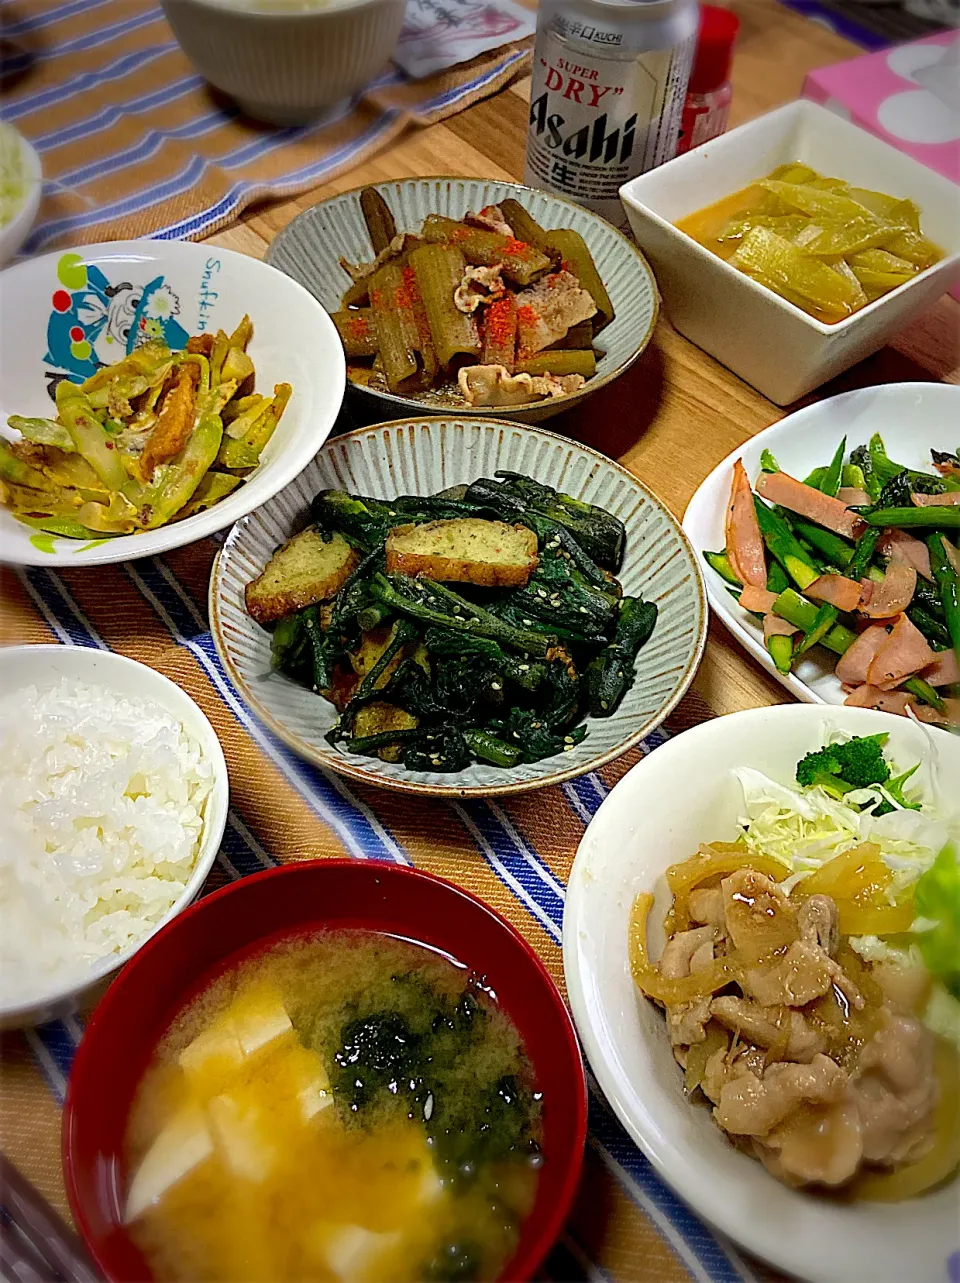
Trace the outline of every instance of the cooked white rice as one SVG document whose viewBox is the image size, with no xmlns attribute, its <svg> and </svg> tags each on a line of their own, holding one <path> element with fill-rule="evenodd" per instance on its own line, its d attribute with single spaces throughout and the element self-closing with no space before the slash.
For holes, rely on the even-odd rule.
<svg viewBox="0 0 960 1283">
<path fill-rule="evenodd" d="M 135 945 L 161 921 L 183 892 L 196 863 L 214 774 L 199 745 L 174 717 L 153 701 L 124 697 L 99 686 L 64 679 L 46 688 L 31 686 L 0 694 L 0 1005 L 31 1002 L 84 979 L 98 963 Z"/>
</svg>

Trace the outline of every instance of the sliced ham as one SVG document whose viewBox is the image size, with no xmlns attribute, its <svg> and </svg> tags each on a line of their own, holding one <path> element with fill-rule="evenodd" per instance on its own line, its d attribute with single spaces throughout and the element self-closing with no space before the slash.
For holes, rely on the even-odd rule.
<svg viewBox="0 0 960 1283">
<path fill-rule="evenodd" d="M 740 595 L 740 605 L 745 609 L 754 613 L 766 614 L 772 611 L 773 605 L 777 598 L 776 594 L 764 588 L 757 587 L 751 584 L 746 584 Z"/>
<path fill-rule="evenodd" d="M 922 507 L 931 506 L 960 506 L 960 491 L 948 491 L 941 494 L 924 494 L 916 492 L 911 493 L 913 505 Z"/>
<path fill-rule="evenodd" d="M 912 599 L 917 585 L 917 572 L 914 567 L 903 562 L 890 561 L 882 581 L 873 584 L 873 589 L 868 601 L 862 602 L 860 607 L 863 614 L 873 618 L 890 618 L 906 610 Z"/>
<path fill-rule="evenodd" d="M 741 460 L 737 460 L 734 466 L 731 490 L 725 519 L 726 551 L 734 572 L 744 585 L 766 589 L 767 573 L 765 552 L 757 518 L 753 495 L 747 474 Z"/>
<path fill-rule="evenodd" d="M 891 560 L 905 563 L 914 567 L 921 576 L 932 581 L 932 575 L 929 551 L 925 543 L 899 529 L 889 529 L 884 531 L 877 543 L 877 551 Z"/>
<path fill-rule="evenodd" d="M 942 545 L 948 561 L 957 575 L 960 575 L 960 552 L 949 540 L 946 536 L 942 536 Z"/>
<path fill-rule="evenodd" d="M 899 691 L 885 691 L 878 687 L 870 684 L 863 684 L 856 687 L 845 699 L 845 704 L 849 706 L 871 708 L 899 715 L 905 716 L 907 707 L 914 702 L 909 695 Z"/>
<path fill-rule="evenodd" d="M 954 698 L 948 698 L 943 701 L 945 707 L 942 712 L 928 705 L 917 702 L 911 705 L 912 712 L 922 721 L 930 724 L 955 727 L 960 726 L 960 699 Z"/>
<path fill-rule="evenodd" d="M 867 681 L 868 670 L 879 650 L 888 638 L 887 628 L 874 624 L 860 634 L 838 661 L 835 672 L 839 680 L 846 685 L 857 686 Z"/>
<path fill-rule="evenodd" d="M 839 574 L 830 573 L 821 576 L 806 588 L 806 595 L 816 601 L 829 603 L 842 611 L 851 612 L 855 610 L 860 602 L 862 591 L 860 583 Z"/>
<path fill-rule="evenodd" d="M 757 491 L 766 499 L 823 526 L 836 533 L 849 538 L 855 538 L 865 526 L 862 519 L 837 498 L 823 493 L 779 470 L 774 473 L 762 473 L 757 483 Z"/>
<path fill-rule="evenodd" d="M 790 636 L 801 630 L 773 613 L 768 613 L 764 616 L 763 623 L 764 640 L 768 640 L 771 636 Z"/>
<path fill-rule="evenodd" d="M 935 661 L 936 653 L 932 651 L 923 635 L 906 615 L 901 615 L 893 626 L 885 641 L 879 648 L 867 670 L 867 681 L 886 690 L 890 690 L 908 677 L 918 672 Z"/>
<path fill-rule="evenodd" d="M 837 494 L 837 498 L 846 506 L 851 507 L 865 507 L 870 505 L 871 501 L 869 495 L 862 489 L 855 487 L 840 487 Z"/>
<path fill-rule="evenodd" d="M 953 649 L 937 652 L 934 662 L 922 671 L 923 678 L 931 685 L 936 687 L 950 685 L 960 682 L 960 664 Z"/>
</svg>

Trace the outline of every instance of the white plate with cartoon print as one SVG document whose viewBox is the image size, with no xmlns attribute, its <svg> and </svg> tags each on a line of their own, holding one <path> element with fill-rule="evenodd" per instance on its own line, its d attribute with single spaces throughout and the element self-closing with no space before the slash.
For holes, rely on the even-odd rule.
<svg viewBox="0 0 960 1283">
<path fill-rule="evenodd" d="M 818 646 L 806 654 L 792 674 L 780 674 L 764 644 L 760 623 L 738 604 L 719 575 L 703 561 L 703 552 L 723 549 L 725 514 L 735 460 L 741 459 L 752 484 L 759 476 L 761 451 L 769 449 L 786 472 L 802 480 L 818 465 L 828 464 L 842 437 L 847 436 L 847 453 L 879 432 L 891 458 L 911 468 L 933 472 L 930 450 L 954 451 L 960 443 L 960 388 L 953 385 L 917 382 L 877 386 L 856 390 L 815 403 L 789 415 L 752 438 L 722 461 L 699 486 L 684 514 L 683 529 L 700 558 L 710 605 L 739 643 L 768 672 L 802 702 L 843 704 L 845 695 L 833 669 L 837 660 Z"/>
<path fill-rule="evenodd" d="M 83 566 L 106 564 L 158 553 L 196 541 L 228 526 L 271 498 L 301 472 L 327 438 L 339 411 L 345 388 L 345 365 L 341 344 L 329 316 L 309 292 L 286 275 L 253 258 L 226 250 L 184 242 L 154 240 L 107 243 L 52 253 L 11 267 L 0 275 L 0 424 L 11 415 L 54 417 L 53 389 L 64 378 L 80 383 L 102 366 L 122 359 L 139 342 L 163 337 L 171 348 L 182 348 L 190 335 L 218 330 L 232 331 L 247 312 L 253 321 L 254 335 L 249 348 L 259 389 L 287 381 L 293 388 L 291 399 L 257 469 L 231 495 L 204 512 L 150 531 L 84 542 L 36 532 L 0 507 L 0 560 L 16 565 Z M 3 425 L 0 430 L 7 438 L 18 435 Z"/>
</svg>

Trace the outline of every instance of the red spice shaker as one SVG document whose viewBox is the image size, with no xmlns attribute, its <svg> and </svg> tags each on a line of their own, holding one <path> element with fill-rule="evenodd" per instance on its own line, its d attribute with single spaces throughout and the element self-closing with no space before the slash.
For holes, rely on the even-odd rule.
<svg viewBox="0 0 960 1283">
<path fill-rule="evenodd" d="M 734 44 L 740 23 L 737 16 L 728 9 L 701 4 L 698 42 L 683 110 L 678 155 L 722 134 L 726 127 L 732 92 L 729 76 Z"/>
</svg>

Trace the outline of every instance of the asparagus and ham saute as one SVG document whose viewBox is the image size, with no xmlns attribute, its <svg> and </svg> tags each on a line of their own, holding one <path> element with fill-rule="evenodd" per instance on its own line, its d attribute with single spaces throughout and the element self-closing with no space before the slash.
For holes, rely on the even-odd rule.
<svg viewBox="0 0 960 1283">
<path fill-rule="evenodd" d="M 456 773 L 476 761 L 505 769 L 573 750 L 585 736 L 584 713 L 600 718 L 612 715 L 635 680 L 635 659 L 657 623 L 657 604 L 625 595 L 616 577 L 624 553 L 625 527 L 615 516 L 522 475 L 504 472 L 430 496 L 400 496 L 390 502 L 326 489 L 313 499 L 310 527 L 287 542 L 246 590 L 247 611 L 264 627 L 273 627 L 273 666 L 333 702 L 340 716 L 327 737 L 350 753 L 378 756 L 412 770 Z"/>
<path fill-rule="evenodd" d="M 436 213 L 428 214 L 418 234 L 398 232 L 390 209 L 376 188 L 366 188 L 359 199 L 376 258 L 361 264 L 340 263 L 352 280 L 333 318 L 344 346 L 351 382 L 403 396 L 476 406 L 512 406 L 575 393 L 596 371 L 595 336 L 614 319 L 612 303 L 584 239 L 572 229 L 545 229 L 513 198 L 455 220 Z"/>
<path fill-rule="evenodd" d="M 932 450 L 932 471 L 911 470 L 888 457 L 882 438 L 877 435 L 848 454 L 844 437 L 830 460 L 802 481 L 783 472 L 768 450 L 761 457 L 761 470 L 752 488 L 741 460 L 735 464 L 727 513 L 725 550 L 705 554 L 707 562 L 728 584 L 741 606 L 762 622 L 765 643 L 779 671 L 787 673 L 816 645 L 837 656 L 836 673 L 846 692 L 846 703 L 906 715 L 908 709 L 921 720 L 948 726 L 960 726 L 960 461 L 955 453 Z"/>
</svg>

